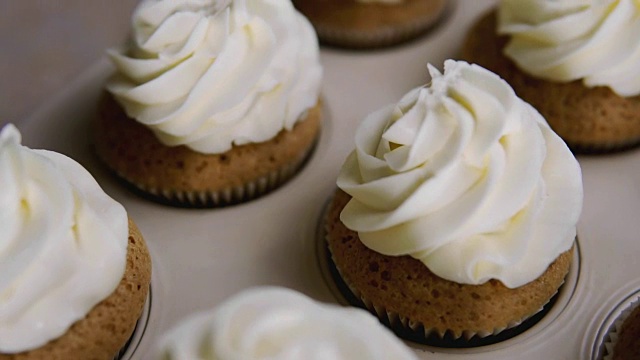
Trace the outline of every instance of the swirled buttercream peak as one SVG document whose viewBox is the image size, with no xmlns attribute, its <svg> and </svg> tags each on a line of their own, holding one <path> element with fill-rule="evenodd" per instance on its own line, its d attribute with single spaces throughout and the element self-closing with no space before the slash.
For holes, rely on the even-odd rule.
<svg viewBox="0 0 640 360">
<path fill-rule="evenodd" d="M 415 360 L 416 356 L 397 338 L 371 315 L 360 309 L 318 303 L 301 294 L 289 289 L 273 287 L 256 287 L 235 295 L 213 310 L 192 315 L 165 335 L 158 345 L 157 358 L 169 360 L 196 359 L 228 360 L 247 359 L 295 360 L 300 359 L 323 360 L 380 359 Z"/>
<path fill-rule="evenodd" d="M 128 116 L 150 128 L 161 142 L 169 146 L 184 145 L 200 153 L 223 153 L 235 145 L 268 141 L 284 130 L 290 130 L 318 100 L 322 70 L 320 65 L 318 44 L 313 28 L 307 20 L 293 8 L 290 0 L 237 0 L 229 1 L 201 0 L 143 0 L 134 12 L 132 41 L 127 48 L 107 52 L 117 70 L 116 75 L 108 81 L 107 88 L 124 109 Z"/>
<path fill-rule="evenodd" d="M 0 353 L 7 354 L 19 353 L 37 348 L 62 335 L 77 321 L 85 317 L 93 307 L 112 293 L 119 283 L 125 271 L 128 231 L 128 218 L 123 207 L 105 194 L 90 174 L 80 164 L 65 156 L 51 151 L 33 150 L 21 145 L 21 135 L 13 125 L 6 125 L 0 133 L 0 228 L 0 326 Z"/>
<path fill-rule="evenodd" d="M 510 287 L 518 287 L 535 279 L 563 252 L 571 248 L 576 232 L 576 225 L 582 206 L 581 168 L 562 140 L 552 131 L 539 113 L 516 96 L 510 86 L 496 75 L 478 66 L 447 60 L 444 75 L 430 65 L 431 84 L 411 91 L 395 104 L 369 115 L 357 129 L 354 149 L 342 168 L 336 184 L 353 197 L 341 213 L 341 220 L 348 228 L 357 231 L 362 242 L 371 249 L 389 256 L 409 255 L 421 261 L 436 275 L 459 283 L 480 284 L 495 278 Z"/>
</svg>

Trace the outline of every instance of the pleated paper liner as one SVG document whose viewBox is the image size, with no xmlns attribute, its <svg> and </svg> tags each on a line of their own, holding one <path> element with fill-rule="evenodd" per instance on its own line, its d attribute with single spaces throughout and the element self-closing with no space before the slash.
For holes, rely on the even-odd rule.
<svg viewBox="0 0 640 360">
<path fill-rule="evenodd" d="M 291 178 L 302 168 L 314 150 L 322 131 L 322 99 L 313 107 L 301 114 L 299 120 L 291 131 L 282 130 L 270 140 L 259 143 L 250 143 L 233 148 L 222 154 L 205 154 L 180 146 L 173 147 L 162 144 L 149 128 L 127 116 L 112 96 L 106 93 L 99 100 L 97 116 L 93 126 L 95 152 L 104 164 L 138 194 L 153 201 L 178 207 L 207 208 L 230 205 L 251 200 L 274 190 Z"/>
<path fill-rule="evenodd" d="M 435 329 L 426 328 L 422 325 L 373 303 L 361 295 L 355 287 L 349 285 L 336 266 L 326 240 L 327 233 L 324 227 L 324 219 L 329 207 L 330 200 L 325 207 L 316 231 L 316 250 L 318 265 L 328 287 L 340 302 L 365 309 L 376 315 L 380 321 L 402 339 L 422 345 L 445 348 L 472 348 L 496 344 L 515 337 L 527 331 L 537 324 L 554 309 L 553 315 L 556 316 L 569 302 L 578 279 L 580 262 L 579 257 L 579 245 L 576 240 L 573 263 L 562 285 L 542 308 L 519 321 L 515 321 L 502 328 L 496 328 L 491 331 L 479 332 L 467 331 L 457 338 L 449 330 L 442 335 Z M 558 309 L 553 308 L 557 305 Z"/>
<path fill-rule="evenodd" d="M 175 189 L 169 189 L 151 188 L 141 183 L 136 182 L 119 172 L 115 172 L 118 178 L 133 192 L 142 197 L 161 204 L 178 207 L 193 208 L 209 208 L 229 206 L 253 200 L 278 188 L 296 175 L 304 166 L 310 158 L 318 142 L 318 137 L 313 144 L 304 152 L 284 166 L 254 180 L 235 187 L 230 187 L 215 191 L 183 191 Z"/>
<path fill-rule="evenodd" d="M 614 349 L 618 341 L 621 329 L 625 321 L 636 307 L 640 306 L 640 290 L 625 299 L 610 313 L 604 324 L 605 328 L 601 339 L 601 343 L 598 348 L 598 354 L 596 359 L 601 360 L 609 360 L 613 359 Z"/>
<path fill-rule="evenodd" d="M 348 284 L 341 275 L 327 249 L 327 259 L 332 279 L 340 292 L 351 305 L 366 309 L 378 316 L 379 320 L 393 331 L 399 337 L 419 344 L 447 348 L 470 348 L 495 344 L 507 340 L 523 333 L 535 325 L 549 312 L 556 302 L 558 297 L 559 291 L 537 312 L 519 321 L 515 321 L 502 328 L 497 328 L 492 331 L 479 332 L 465 331 L 462 337 L 457 338 L 449 331 L 443 334 L 438 333 L 435 329 L 426 328 L 421 324 L 386 309 L 373 303 L 360 295 L 356 288 Z"/>
</svg>

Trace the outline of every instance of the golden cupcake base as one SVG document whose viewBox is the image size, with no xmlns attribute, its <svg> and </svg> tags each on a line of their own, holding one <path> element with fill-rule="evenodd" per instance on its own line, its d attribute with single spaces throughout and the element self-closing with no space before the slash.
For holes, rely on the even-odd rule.
<svg viewBox="0 0 640 360">
<path fill-rule="evenodd" d="M 249 201 L 278 188 L 295 175 L 302 167 L 312 152 L 320 133 L 321 109 L 320 104 L 309 110 L 291 131 L 282 130 L 275 138 L 265 142 L 236 146 L 223 154 L 201 154 L 184 146 L 170 147 L 162 144 L 148 128 L 129 118 L 110 95 L 105 94 L 100 103 L 94 133 L 96 151 L 101 160 L 136 192 L 152 200 L 168 205 L 190 207 L 217 207 Z"/>
<path fill-rule="evenodd" d="M 437 25 L 438 21 L 442 19 L 451 0 L 407 0 L 399 4 L 359 3 L 354 0 L 293 0 L 295 7 L 308 18 L 314 27 L 321 42 L 327 45 L 357 49 L 371 49 L 395 45 L 411 40 L 424 34 Z"/>
<path fill-rule="evenodd" d="M 519 334 L 537 323 L 553 305 L 554 297 L 564 282 L 573 258 L 573 248 L 563 254 L 537 279 L 516 289 L 510 289 L 495 279 L 481 285 L 468 285 L 455 283 L 441 278 L 430 272 L 423 263 L 408 256 L 393 257 L 383 255 L 369 249 L 359 241 L 357 233 L 346 228 L 339 219 L 339 214 L 351 197 L 338 189 L 329 207 L 325 219 L 327 248 L 332 276 L 349 302 L 368 309 L 401 337 L 420 343 L 444 347 L 472 347 L 496 343 Z"/>
<path fill-rule="evenodd" d="M 151 280 L 151 258 L 145 242 L 135 223 L 129 218 L 129 231 L 126 268 L 122 279 L 113 293 L 94 307 L 84 318 L 76 322 L 61 336 L 34 350 L 15 354 L 0 354 L 0 360 L 61 360 L 78 359 L 111 360 L 125 347 L 135 329 L 143 311 L 148 294 Z"/>
</svg>

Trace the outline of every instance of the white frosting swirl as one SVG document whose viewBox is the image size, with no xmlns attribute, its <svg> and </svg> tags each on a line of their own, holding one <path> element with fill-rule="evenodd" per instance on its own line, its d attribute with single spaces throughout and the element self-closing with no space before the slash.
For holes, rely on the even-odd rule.
<svg viewBox="0 0 640 360">
<path fill-rule="evenodd" d="M 213 311 L 193 315 L 165 335 L 160 342 L 156 358 L 166 360 L 198 359 L 233 360 L 241 359 L 246 360 L 269 359 L 273 360 L 322 359 L 338 360 L 343 359 L 393 360 L 416 359 L 415 355 L 398 339 L 371 315 L 363 310 L 318 303 L 301 294 L 289 289 L 273 287 L 259 287 L 244 291 L 232 297 Z"/>
<path fill-rule="evenodd" d="M 552 131 L 539 113 L 516 96 L 511 87 L 496 75 L 476 65 L 447 60 L 444 75 L 430 65 L 431 86 L 412 90 L 395 106 L 390 106 L 368 116 L 356 131 L 356 150 L 346 160 L 338 179 L 338 186 L 353 197 L 341 213 L 341 219 L 347 227 L 357 232 L 364 245 L 382 254 L 394 256 L 409 255 L 421 261 L 438 276 L 458 283 L 479 284 L 496 278 L 512 289 L 536 279 L 558 256 L 572 246 L 582 203 L 581 170 L 576 160 L 561 139 Z"/>
<path fill-rule="evenodd" d="M 33 150 L 20 145 L 21 137 L 14 125 L 6 125 L 0 134 L 0 227 L 0 319 L 0 353 L 11 354 L 35 349 L 64 334 L 73 323 L 85 317 L 92 308 L 115 290 L 125 271 L 128 231 L 128 218 L 123 207 L 105 194 L 93 178 L 80 164 L 61 154 L 43 150 Z"/>
<path fill-rule="evenodd" d="M 118 71 L 117 75 L 108 82 L 107 88 L 124 108 L 128 115 L 151 129 L 161 142 L 169 146 L 185 145 L 200 153 L 223 153 L 235 145 L 268 141 L 284 129 L 290 130 L 318 100 L 322 70 L 319 64 L 319 50 L 316 36 L 310 23 L 294 9 L 290 0 L 143 0 L 135 11 L 133 17 L 133 44 L 126 54 L 111 50 L 109 54 Z"/>
<path fill-rule="evenodd" d="M 640 28 L 640 2 L 636 0 L 502 0 L 499 7 L 499 21 L 498 32 L 512 36 L 504 50 L 505 54 L 512 59 L 526 72 L 540 78 L 561 82 L 565 82 L 582 79 L 586 87 L 607 86 L 621 96 L 633 96 L 640 95 Z"/>
</svg>

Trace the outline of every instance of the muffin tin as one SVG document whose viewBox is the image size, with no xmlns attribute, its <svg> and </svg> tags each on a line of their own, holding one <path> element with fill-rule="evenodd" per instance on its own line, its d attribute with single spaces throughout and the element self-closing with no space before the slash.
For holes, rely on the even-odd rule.
<svg viewBox="0 0 640 360">
<path fill-rule="evenodd" d="M 355 130 L 360 121 L 370 112 L 397 100 L 409 90 L 427 82 L 427 62 L 441 68 L 445 58 L 455 58 L 470 24 L 495 4 L 495 0 L 457 1 L 447 19 L 423 38 L 399 47 L 371 52 L 356 52 L 322 49 L 321 60 L 325 68 L 323 93 L 325 108 L 323 131 L 315 152 L 300 173 L 278 190 L 251 202 L 221 209 L 182 209 L 152 203 L 130 192 L 98 162 L 91 145 L 90 127 L 102 85 L 112 69 L 106 60 L 101 60 L 26 120 L 18 124 L 26 146 L 59 151 L 76 159 L 92 173 L 106 192 L 124 205 L 143 233 L 153 258 L 152 294 L 145 313 L 121 359 L 148 359 L 159 335 L 192 312 L 210 308 L 242 289 L 257 285 L 278 285 L 292 288 L 323 302 L 342 302 L 326 280 L 317 255 L 318 224 L 327 201 L 335 189 L 335 180 L 343 160 L 352 149 Z M 407 343 L 423 359 L 551 359 L 596 359 L 602 328 L 620 303 L 640 288 L 638 255 L 640 250 L 640 149 L 619 154 L 595 157 L 579 157 L 583 172 L 585 203 L 578 229 L 580 261 L 572 266 L 572 275 L 549 314 L 527 331 L 511 339 L 491 345 L 467 349 L 444 349 Z"/>
</svg>

